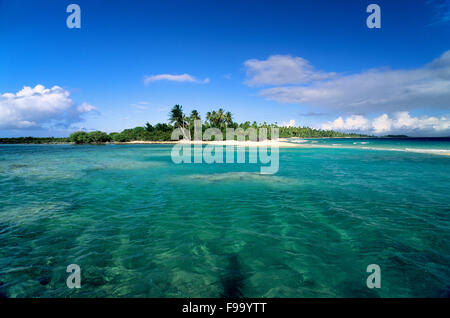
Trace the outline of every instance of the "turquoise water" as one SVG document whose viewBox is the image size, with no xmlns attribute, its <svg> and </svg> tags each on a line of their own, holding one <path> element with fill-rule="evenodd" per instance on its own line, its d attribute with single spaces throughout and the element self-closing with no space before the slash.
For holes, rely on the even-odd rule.
<svg viewBox="0 0 450 318">
<path fill-rule="evenodd" d="M 346 140 L 350 147 L 304 149 L 300 148 L 280 149 L 280 168 L 276 175 L 259 175 L 260 164 L 173 164 L 169 145 L 117 145 L 95 146 L 50 145 L 0 145 L 0 295 L 7 297 L 296 297 L 429 297 L 448 296 L 450 288 L 450 157 L 436 154 L 372 149 L 350 148 L 361 139 Z M 81 289 L 66 288 L 66 266 L 74 263 L 81 267 Z M 366 288 L 366 266 L 377 263 L 381 269 L 381 289 Z M 441 147 L 426 140 L 417 149 L 449 149 L 450 142 L 443 140 Z M 383 140 L 380 147 L 393 148 L 398 141 Z M 339 140 L 317 141 L 339 144 Z"/>
<path fill-rule="evenodd" d="M 436 154 L 445 155 L 450 155 L 450 137 L 428 138 L 413 138 L 408 138 L 345 138 L 291 138 L 290 142 L 314 146 L 320 146 L 344 148 L 354 148 L 372 150 L 399 151 L 410 152 Z"/>
</svg>

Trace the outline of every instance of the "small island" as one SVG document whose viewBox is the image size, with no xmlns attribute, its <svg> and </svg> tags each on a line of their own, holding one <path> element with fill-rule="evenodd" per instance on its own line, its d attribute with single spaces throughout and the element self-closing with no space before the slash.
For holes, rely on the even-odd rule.
<svg viewBox="0 0 450 318">
<path fill-rule="evenodd" d="M 202 120 L 198 111 L 194 109 L 189 115 L 185 114 L 181 105 L 176 105 L 170 110 L 168 123 L 159 123 L 152 125 L 148 122 L 143 126 L 127 129 L 120 132 L 114 132 L 108 133 L 100 131 L 84 132 L 86 131 L 78 131 L 73 133 L 68 137 L 59 138 L 51 137 L 32 137 L 0 138 L 0 144 L 57 144 L 62 143 L 85 144 L 120 143 L 137 142 L 144 142 L 167 143 L 171 142 L 171 135 L 174 129 L 179 128 L 185 128 L 190 130 L 193 136 L 194 120 Z M 202 130 L 204 131 L 209 128 L 219 128 L 225 136 L 226 128 L 241 128 L 245 130 L 252 128 L 256 129 L 259 136 L 259 130 L 263 128 L 268 129 L 268 139 L 271 139 L 270 132 L 270 128 L 279 128 L 279 138 L 346 138 L 370 137 L 366 135 L 350 133 L 344 133 L 331 130 L 324 130 L 307 127 L 292 127 L 280 126 L 276 123 L 271 124 L 246 121 L 242 123 L 234 122 L 232 113 L 220 108 L 206 113 L 206 119 L 202 124 Z"/>
</svg>

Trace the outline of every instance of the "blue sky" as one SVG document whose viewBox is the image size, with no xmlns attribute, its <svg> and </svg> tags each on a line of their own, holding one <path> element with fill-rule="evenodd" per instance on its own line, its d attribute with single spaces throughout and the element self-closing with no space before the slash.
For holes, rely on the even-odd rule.
<svg viewBox="0 0 450 318">
<path fill-rule="evenodd" d="M 362 131 L 375 134 L 406 133 L 413 135 L 450 136 L 450 52 L 450 1 L 374 1 L 353 0 L 339 1 L 218 1 L 101 1 L 97 0 L 45 1 L 0 0 L 0 136 L 65 136 L 76 129 L 116 131 L 149 123 L 167 122 L 169 107 L 180 103 L 187 112 L 195 108 L 204 116 L 207 111 L 221 107 L 232 112 L 236 121 L 272 122 L 347 131 Z M 69 29 L 66 25 L 66 8 L 72 2 L 81 7 L 81 29 Z M 366 8 L 372 2 L 381 7 L 381 29 L 368 29 Z"/>
</svg>

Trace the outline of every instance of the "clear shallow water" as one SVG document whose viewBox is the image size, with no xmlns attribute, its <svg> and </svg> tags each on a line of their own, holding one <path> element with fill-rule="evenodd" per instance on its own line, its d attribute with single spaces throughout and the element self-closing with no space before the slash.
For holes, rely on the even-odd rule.
<svg viewBox="0 0 450 318">
<path fill-rule="evenodd" d="M 450 137 L 424 138 L 413 138 L 408 138 L 330 138 L 290 138 L 290 142 L 297 143 L 321 146 L 344 148 L 379 150 L 400 151 L 408 152 L 425 153 L 446 155 L 450 155 Z"/>
<path fill-rule="evenodd" d="M 425 297 L 448 296 L 450 287 L 450 157 L 423 153 L 344 148 L 280 149 L 280 171 L 275 175 L 260 175 L 257 164 L 173 164 L 170 157 L 171 146 L 157 145 L 99 146 L 39 145 L 0 145 L 0 294 L 9 297 L 206 297 L 233 296 L 258 297 Z M 80 265 L 82 272 L 82 287 L 76 291 L 66 288 L 66 266 L 73 263 Z M 366 266 L 373 263 L 380 265 L 382 274 L 382 289 L 371 290 L 366 287 Z M 344 141 L 352 144 L 360 139 Z"/>
</svg>

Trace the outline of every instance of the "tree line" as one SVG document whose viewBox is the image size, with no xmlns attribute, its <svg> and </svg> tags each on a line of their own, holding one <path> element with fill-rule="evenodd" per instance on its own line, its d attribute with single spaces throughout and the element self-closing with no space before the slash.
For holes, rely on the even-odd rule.
<svg viewBox="0 0 450 318">
<path fill-rule="evenodd" d="M 194 109 L 189 114 L 185 114 L 181 105 L 176 105 L 170 110 L 168 123 L 159 123 L 152 125 L 148 122 L 143 126 L 130 129 L 126 129 L 121 132 L 116 132 L 108 133 L 100 131 L 87 132 L 83 131 L 78 131 L 73 133 L 67 138 L 36 138 L 32 137 L 18 138 L 0 138 L 0 143 L 58 143 L 71 142 L 77 144 L 90 144 L 114 142 L 145 141 L 170 141 L 172 132 L 176 128 L 188 129 L 193 137 L 195 120 L 202 120 L 198 111 Z M 308 138 L 319 137 L 362 137 L 366 135 L 350 133 L 343 133 L 330 130 L 324 130 L 307 127 L 281 127 L 276 123 L 272 124 L 252 122 L 248 121 L 241 123 L 234 122 L 232 113 L 221 108 L 217 110 L 211 111 L 206 113 L 206 117 L 202 124 L 202 130 L 204 131 L 209 128 L 216 128 L 220 129 L 225 137 L 227 128 L 241 128 L 245 130 L 249 128 L 254 128 L 259 133 L 259 129 L 266 128 L 270 139 L 271 127 L 279 128 L 279 138 L 299 137 Z"/>
</svg>

